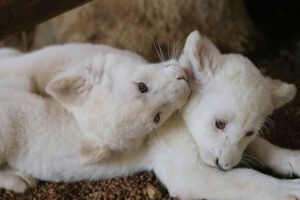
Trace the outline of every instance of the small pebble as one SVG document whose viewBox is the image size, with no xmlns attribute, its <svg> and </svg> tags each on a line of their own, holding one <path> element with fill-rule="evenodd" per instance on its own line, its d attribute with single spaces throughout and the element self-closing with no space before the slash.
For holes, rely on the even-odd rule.
<svg viewBox="0 0 300 200">
<path fill-rule="evenodd" d="M 161 199 L 162 195 L 161 193 L 157 188 L 150 184 L 148 184 L 147 188 L 147 192 L 150 199 L 152 200 L 156 200 Z"/>
</svg>

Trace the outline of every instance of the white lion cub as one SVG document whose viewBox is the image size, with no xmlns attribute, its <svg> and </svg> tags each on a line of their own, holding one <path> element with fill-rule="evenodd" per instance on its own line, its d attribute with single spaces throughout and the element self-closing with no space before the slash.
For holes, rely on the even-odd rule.
<svg viewBox="0 0 300 200">
<path fill-rule="evenodd" d="M 14 99 L 7 99 L 9 105 L 20 95 L 29 100 L 14 105 L 23 106 L 18 109 L 19 122 L 28 120 L 23 117 L 24 113 L 31 112 L 30 124 L 17 124 L 13 127 L 18 130 L 18 137 L 13 137 L 16 133 L 8 135 L 1 131 L 1 138 L 7 138 L 0 147 L 4 150 L 1 154 L 9 167 L 4 170 L 0 171 L 0 187 L 20 191 L 26 187 L 25 180 L 30 186 L 33 181 L 28 175 L 41 179 L 51 181 L 70 181 L 102 179 L 128 175 L 143 170 L 153 170 L 158 177 L 165 185 L 171 195 L 186 199 L 251 200 L 292 200 L 300 198 L 300 184 L 299 179 L 291 181 L 278 179 L 262 174 L 250 169 L 232 169 L 239 161 L 244 150 L 249 149 L 249 153 L 263 159 L 262 161 L 281 160 L 277 164 L 268 166 L 275 170 L 289 163 L 296 173 L 300 174 L 300 164 L 290 160 L 297 152 L 292 153 L 274 146 L 266 142 L 256 142 L 262 140 L 258 135 L 259 129 L 262 125 L 265 117 L 275 109 L 290 101 L 294 97 L 296 90 L 295 86 L 279 81 L 275 81 L 261 75 L 254 65 L 247 58 L 233 54 L 221 54 L 218 50 L 207 38 L 201 37 L 198 32 L 192 32 L 188 38 L 180 62 L 183 67 L 193 67 L 194 75 L 190 80 L 192 85 L 192 96 L 183 111 L 183 117 L 174 115 L 152 134 L 146 140 L 143 146 L 137 151 L 129 151 L 114 155 L 103 162 L 87 165 L 82 163 L 80 157 L 80 133 L 72 131 L 78 122 L 72 120 L 67 123 L 63 120 L 68 113 L 60 109 L 61 105 L 52 100 L 45 100 L 25 92 L 26 98 L 20 92 L 14 94 Z M 51 135 L 43 129 L 48 129 L 47 124 L 41 123 L 43 119 L 57 125 Z M 0 130 L 9 130 L 9 120 L 0 120 L 5 124 Z M 269 152 L 252 151 L 263 147 Z M 33 134 L 37 127 L 42 131 L 38 134 Z M 57 132 L 58 128 L 67 129 L 62 132 Z M 52 107 L 52 111 L 48 109 L 48 105 Z M 38 105 L 45 109 L 37 109 Z M 266 162 L 267 166 L 273 162 Z"/>
<path fill-rule="evenodd" d="M 132 150 L 140 147 L 144 140 L 146 135 L 159 127 L 164 121 L 170 117 L 172 113 L 183 106 L 189 96 L 190 90 L 185 73 L 182 69 L 178 67 L 176 61 L 170 61 L 165 63 L 155 64 L 149 64 L 137 62 L 136 59 L 126 56 L 108 54 L 106 55 L 98 55 L 88 58 L 84 61 L 71 65 L 79 67 L 66 67 L 64 71 L 60 73 L 56 73 L 53 78 L 48 84 L 45 90 L 48 94 L 67 109 L 75 118 L 84 136 L 82 144 L 82 153 L 87 158 L 87 163 L 93 163 L 108 157 L 112 152 L 117 151 Z"/>
<path fill-rule="evenodd" d="M 43 79 L 37 79 L 34 75 L 30 76 L 34 86 L 30 90 L 36 87 L 39 80 L 47 84 L 46 93 L 52 97 L 61 104 L 73 115 L 82 133 L 82 153 L 86 159 L 86 163 L 91 163 L 96 162 L 108 157 L 112 152 L 117 151 L 130 150 L 138 148 L 142 143 L 146 135 L 150 133 L 157 128 L 176 110 L 182 107 L 187 99 L 190 91 L 185 72 L 177 66 L 177 61 L 171 60 L 165 63 L 149 64 L 137 55 L 107 47 L 99 48 L 97 45 L 96 51 L 89 56 L 83 57 L 79 61 L 78 58 L 66 63 L 67 57 L 61 60 L 52 60 L 53 68 L 49 66 L 45 69 Z M 9 59 L 8 54 L 13 61 L 23 60 L 22 58 L 30 58 L 31 63 L 37 62 L 32 55 L 38 54 L 39 52 L 26 55 L 13 55 L 15 51 L 9 51 L 6 58 L 2 58 L 3 63 Z M 46 50 L 51 58 L 51 54 L 58 55 L 55 47 L 50 47 Z M 71 49 L 67 44 L 60 53 L 67 52 Z M 13 77 L 10 82 L 6 79 L 2 85 L 13 84 Z M 106 52 L 105 49 L 111 49 L 110 53 Z M 51 64 L 44 59 L 44 64 Z M 83 55 L 85 52 L 85 45 L 83 45 Z M 24 68 L 29 66 L 24 62 Z M 26 91 L 24 84 L 20 84 Z M 41 70 L 37 67 L 36 71 Z"/>
</svg>

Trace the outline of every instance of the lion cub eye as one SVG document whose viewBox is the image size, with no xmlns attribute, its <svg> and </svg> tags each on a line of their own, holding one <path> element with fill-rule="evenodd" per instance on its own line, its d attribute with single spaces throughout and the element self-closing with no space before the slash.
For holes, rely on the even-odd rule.
<svg viewBox="0 0 300 200">
<path fill-rule="evenodd" d="M 216 120 L 215 123 L 216 128 L 220 130 L 223 130 L 226 126 L 226 122 L 221 120 Z"/>
<path fill-rule="evenodd" d="M 245 136 L 248 137 L 252 136 L 254 133 L 254 131 L 250 131 L 248 132 L 247 132 Z"/>
<path fill-rule="evenodd" d="M 138 88 L 141 93 L 145 93 L 149 90 L 148 89 L 145 83 L 141 82 L 140 82 L 136 85 L 138 85 Z"/>
<path fill-rule="evenodd" d="M 157 125 L 159 123 L 160 119 L 160 112 L 159 112 L 155 115 L 154 120 L 154 121 Z"/>
</svg>

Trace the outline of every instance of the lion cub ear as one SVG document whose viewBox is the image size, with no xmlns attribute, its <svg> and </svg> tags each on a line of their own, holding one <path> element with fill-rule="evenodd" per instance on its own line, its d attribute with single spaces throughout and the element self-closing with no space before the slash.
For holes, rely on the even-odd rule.
<svg viewBox="0 0 300 200">
<path fill-rule="evenodd" d="M 59 102 L 63 104 L 67 103 L 73 105 L 78 105 L 82 103 L 87 95 L 91 90 L 95 84 L 99 83 L 102 73 L 98 70 L 94 70 L 86 68 L 70 68 L 65 71 L 58 74 L 47 84 L 46 88 L 46 92 L 52 97 Z"/>
<path fill-rule="evenodd" d="M 213 76 L 214 72 L 215 71 L 217 66 L 217 62 L 221 55 L 220 51 L 218 49 L 207 37 L 203 36 L 197 31 L 192 31 L 189 35 L 186 40 L 183 51 L 182 55 L 180 57 L 179 62 L 183 65 L 191 65 L 192 69 L 193 72 L 196 79 L 211 78 L 209 77 Z"/>
<path fill-rule="evenodd" d="M 271 87 L 271 89 L 272 101 L 275 108 L 278 108 L 291 101 L 295 96 L 297 92 L 297 89 L 295 85 L 284 82 L 280 80 L 274 79 L 267 77 L 267 81 L 270 83 Z"/>
</svg>

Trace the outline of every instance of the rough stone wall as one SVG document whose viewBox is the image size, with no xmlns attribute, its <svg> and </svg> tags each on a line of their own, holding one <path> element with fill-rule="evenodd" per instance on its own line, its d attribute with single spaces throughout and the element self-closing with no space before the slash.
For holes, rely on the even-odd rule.
<svg viewBox="0 0 300 200">
<path fill-rule="evenodd" d="M 164 51 L 167 52 L 169 48 L 174 48 L 179 42 L 181 45 L 190 31 L 197 29 L 212 39 L 223 51 L 230 51 L 242 53 L 248 52 L 254 49 L 260 37 L 249 18 L 243 0 L 96 0 L 91 3 L 64 14 L 38 27 L 36 31 L 36 35 L 34 43 L 37 48 L 51 43 L 80 42 L 89 42 L 105 44 L 138 52 L 148 59 L 152 60 L 156 58 L 154 45 L 154 41 L 159 43 Z"/>
</svg>

